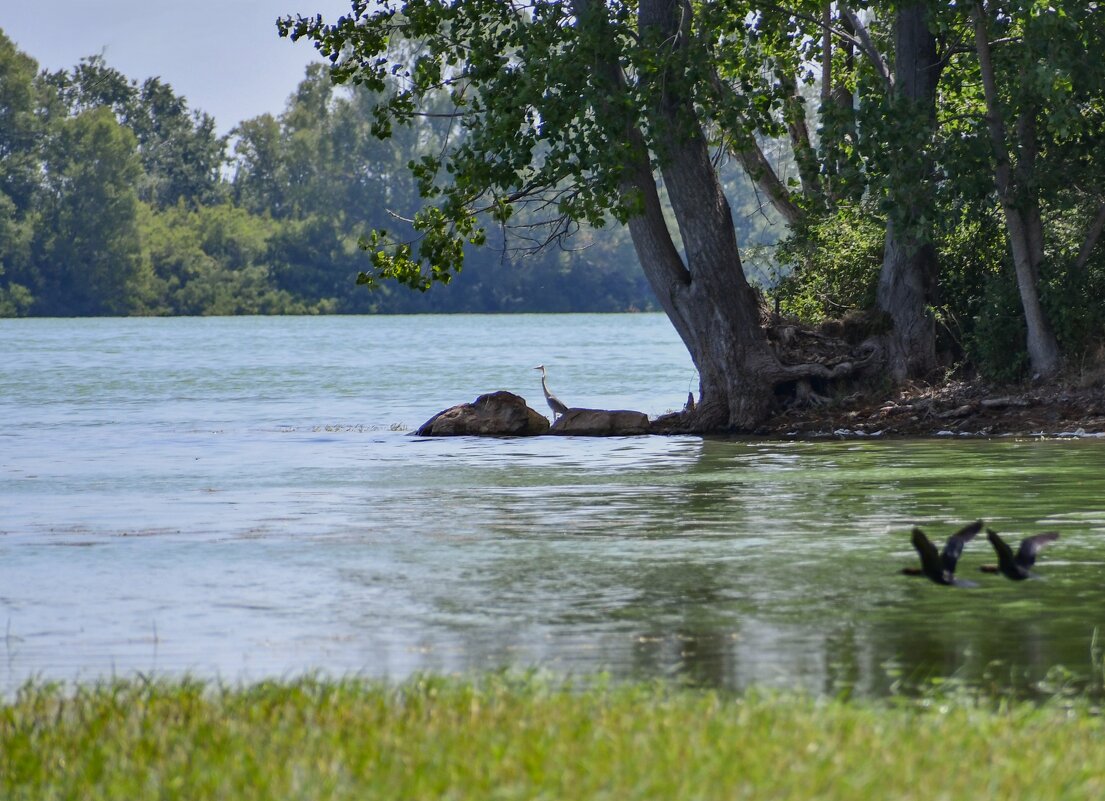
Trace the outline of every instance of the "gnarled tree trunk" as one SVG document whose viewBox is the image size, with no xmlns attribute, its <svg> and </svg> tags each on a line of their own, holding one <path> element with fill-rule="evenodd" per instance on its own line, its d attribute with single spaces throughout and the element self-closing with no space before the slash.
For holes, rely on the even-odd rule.
<svg viewBox="0 0 1105 801">
<path fill-rule="evenodd" d="M 652 88 L 656 91 L 653 110 L 659 163 L 683 244 L 681 257 L 655 199 L 655 210 L 630 222 L 630 231 L 641 262 L 658 297 L 685 343 L 700 374 L 700 398 L 688 426 L 699 429 L 750 429 L 762 421 L 770 410 L 777 364 L 761 325 L 758 299 L 743 273 L 731 212 L 710 157 L 707 143 L 678 75 L 664 75 Z M 639 7 L 639 24 L 642 37 L 653 31 L 673 50 L 686 47 L 691 9 L 683 0 L 643 0 Z M 637 169 L 635 188 L 651 198 L 657 191 L 651 170 Z"/>
<path fill-rule="evenodd" d="M 622 132 L 632 154 L 625 165 L 621 191 L 634 194 L 642 200 L 642 211 L 627 223 L 639 260 L 656 296 L 686 346 L 700 375 L 700 399 L 672 428 L 696 432 L 753 430 L 771 413 L 776 385 L 809 377 L 834 378 L 851 368 L 850 364 L 830 369 L 820 364 L 782 365 L 771 348 L 762 324 L 759 298 L 744 275 L 730 207 L 718 178 L 700 122 L 683 79 L 671 65 L 680 61 L 677 57 L 645 87 L 653 99 L 648 122 L 652 142 L 647 142 L 640 128 L 630 124 Z M 641 38 L 659 42 L 673 54 L 690 45 L 691 4 L 686 0 L 639 0 L 638 21 Z M 613 42 L 597 56 L 596 73 L 609 83 L 613 97 L 627 90 L 627 82 L 616 61 L 606 56 L 617 52 Z M 573 0 L 573 8 L 582 23 L 602 27 L 606 6 L 596 0 Z M 658 162 L 678 229 L 682 252 L 667 223 L 653 171 L 653 153 Z"/>
</svg>

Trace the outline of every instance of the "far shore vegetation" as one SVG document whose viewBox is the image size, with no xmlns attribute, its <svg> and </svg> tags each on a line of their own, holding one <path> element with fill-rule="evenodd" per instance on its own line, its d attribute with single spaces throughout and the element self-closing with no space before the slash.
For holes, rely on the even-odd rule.
<svg viewBox="0 0 1105 801">
<path fill-rule="evenodd" d="M 443 136 L 448 121 L 432 120 L 382 141 L 372 135 L 374 93 L 335 88 L 323 64 L 311 65 L 282 112 L 239 121 L 229 136 L 218 135 L 214 120 L 160 79 L 126 76 L 99 56 L 90 56 L 68 70 L 45 71 L 0 30 L 0 317 L 473 312 L 613 312 L 658 309 L 625 232 L 585 233 L 571 242 L 533 254 L 519 241 L 504 249 L 501 235 L 491 234 L 491 247 L 469 249 L 470 266 L 448 292 L 420 293 L 389 285 L 370 293 L 355 280 L 370 261 L 357 242 L 374 229 L 400 225 L 418 209 L 418 187 L 407 167 L 417 148 Z M 743 232 L 754 236 L 759 219 L 749 209 Z"/>
<path fill-rule="evenodd" d="M 875 701 L 816 697 L 794 692 L 751 691 L 737 695 L 656 683 L 592 683 L 578 687 L 537 677 L 494 674 L 480 678 L 417 677 L 398 684 L 361 680 L 295 679 L 233 687 L 188 680 L 126 680 L 74 687 L 31 684 L 0 704 L 0 797 L 7 799 L 189 799 L 382 799 L 770 799 L 821 800 L 976 798 L 1095 801 L 1105 796 L 1105 719 L 1090 702 L 1058 699 L 1043 704 L 957 695 Z"/>
</svg>

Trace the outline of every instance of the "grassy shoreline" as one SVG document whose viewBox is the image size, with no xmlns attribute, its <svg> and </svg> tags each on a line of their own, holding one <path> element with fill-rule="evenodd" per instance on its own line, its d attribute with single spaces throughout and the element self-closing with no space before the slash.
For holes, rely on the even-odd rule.
<svg viewBox="0 0 1105 801">
<path fill-rule="evenodd" d="M 232 687 L 186 680 L 108 682 L 83 686 L 29 685 L 0 706 L 0 798 L 9 799 L 619 799 L 902 799 L 963 798 L 1099 799 L 1105 796 L 1105 720 L 1087 704 L 990 703 L 964 697 L 919 703 L 826 699 L 791 693 L 724 694 L 655 684 L 601 684 L 582 689 L 534 678 L 496 675 L 472 679 L 422 677 L 399 684 L 362 680 L 301 679 Z"/>
</svg>

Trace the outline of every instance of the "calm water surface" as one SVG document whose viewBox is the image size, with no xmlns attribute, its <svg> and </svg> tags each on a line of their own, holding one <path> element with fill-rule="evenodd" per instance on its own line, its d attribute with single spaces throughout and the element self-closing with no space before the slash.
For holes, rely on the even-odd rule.
<svg viewBox="0 0 1105 801">
<path fill-rule="evenodd" d="M 767 685 L 882 695 L 910 683 L 953 678 L 993 687 L 1050 690 L 1063 682 L 1100 691 L 1105 638 L 1105 443 L 1093 441 L 735 441 L 694 438 L 417 439 L 408 432 L 442 408 L 494 389 L 511 389 L 544 412 L 536 363 L 548 365 L 552 389 L 570 405 L 638 409 L 653 415 L 681 407 L 697 376 L 668 322 L 657 315 L 575 316 L 498 316 L 113 320 L 0 320 L 0 692 L 10 692 L 28 678 L 86 679 L 151 672 L 240 680 L 318 671 L 402 678 L 418 670 L 455 671 L 538 666 L 561 673 L 680 678 L 725 689 Z M 914 523 L 941 535 L 978 516 L 1013 536 L 1055 527 L 1063 538 L 1039 560 L 1040 581 L 1017 583 L 979 574 L 976 590 L 952 590 L 897 574 L 916 560 L 907 538 Z M 959 567 L 965 577 L 992 558 L 988 544 L 971 543 Z"/>
</svg>

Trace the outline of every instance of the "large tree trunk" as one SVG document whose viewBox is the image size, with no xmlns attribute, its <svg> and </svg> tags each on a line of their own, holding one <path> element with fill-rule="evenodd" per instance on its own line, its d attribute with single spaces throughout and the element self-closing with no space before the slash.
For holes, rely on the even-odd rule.
<svg viewBox="0 0 1105 801">
<path fill-rule="evenodd" d="M 907 158 L 898 159 L 890 177 L 899 204 L 887 222 L 883 262 L 877 289 L 877 307 L 889 316 L 892 326 L 887 343 L 888 369 L 895 382 L 925 375 L 936 366 L 934 319 L 928 308 L 933 305 L 938 267 L 936 251 L 929 241 L 929 231 L 922 228 L 921 219 L 932 219 L 933 200 L 930 189 L 933 165 L 928 157 L 919 161 Z M 928 25 L 926 7 L 920 3 L 899 8 L 896 15 L 896 47 L 895 72 L 891 99 L 900 125 L 898 141 L 917 141 L 918 128 L 930 135 L 936 124 L 936 92 L 941 70 L 934 36 Z M 906 173 L 911 164 L 916 172 Z"/>
<path fill-rule="evenodd" d="M 934 290 L 937 271 L 937 255 L 934 247 L 909 234 L 899 235 L 894 220 L 887 220 L 883 263 L 877 290 L 877 307 L 889 316 L 892 325 L 886 343 L 888 373 L 896 383 L 912 377 L 923 377 L 936 367 L 934 318 L 929 309 Z"/>
<path fill-rule="evenodd" d="M 658 271 L 657 262 L 680 258 L 662 216 L 649 212 L 632 222 L 630 228 L 640 260 L 657 293 L 684 340 L 700 375 L 700 400 L 696 408 L 695 427 L 706 429 L 753 429 L 770 411 L 779 364 L 770 350 L 761 324 L 758 298 L 743 274 L 730 208 L 719 181 L 691 101 L 681 92 L 679 75 L 656 76 L 654 106 L 657 155 L 683 245 L 682 280 L 670 280 L 680 274 L 673 265 Z M 686 0 L 642 0 L 639 6 L 639 24 L 642 37 L 653 31 L 673 50 L 686 47 L 691 10 Z M 647 195 L 655 193 L 655 179 L 638 171 L 638 189 Z"/>
<path fill-rule="evenodd" d="M 1037 285 L 1037 271 L 1043 254 L 1042 235 L 1038 207 L 1032 206 L 1023 210 L 1017 203 L 1004 119 L 1001 110 L 988 36 L 987 12 L 981 0 L 974 5 L 975 39 L 987 108 L 987 119 L 995 157 L 995 183 L 1000 204 L 1003 212 L 1027 329 L 1027 348 L 1033 372 L 1040 377 L 1050 377 L 1060 369 L 1060 354 L 1057 341 L 1047 321 L 1040 303 Z M 1018 165 L 1022 173 L 1029 165 Z M 1021 136 L 1025 135 L 1022 118 Z M 1034 152 L 1034 141 L 1028 151 Z"/>
<path fill-rule="evenodd" d="M 849 371 L 851 364 L 829 369 L 820 364 L 782 365 L 771 348 L 762 325 L 759 298 L 744 276 L 730 206 L 720 185 L 698 117 L 678 72 L 670 66 L 655 75 L 642 77 L 653 100 L 648 126 L 652 139 L 648 143 L 638 125 L 626 123 L 621 131 L 632 155 L 626 162 L 621 190 L 640 199 L 642 211 L 627 222 L 641 266 L 657 298 L 685 344 L 700 375 L 700 400 L 671 429 L 690 431 L 750 431 L 763 422 L 773 409 L 775 385 L 813 376 L 830 379 Z M 639 0 L 638 19 L 641 35 L 663 43 L 660 58 L 689 46 L 689 29 L 692 10 L 688 0 Z M 626 78 L 610 55 L 617 52 L 612 42 L 596 52 L 596 74 L 609 84 L 612 98 L 628 90 Z M 607 8 L 598 0 L 571 0 L 581 23 L 603 28 Z M 682 254 L 666 221 L 653 169 L 653 154 L 659 164 L 682 242 Z"/>
</svg>

